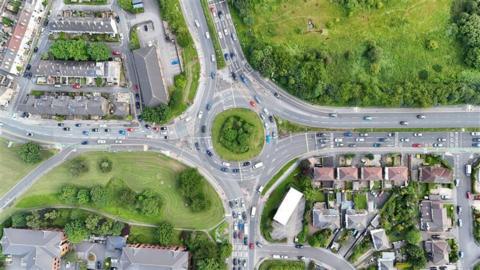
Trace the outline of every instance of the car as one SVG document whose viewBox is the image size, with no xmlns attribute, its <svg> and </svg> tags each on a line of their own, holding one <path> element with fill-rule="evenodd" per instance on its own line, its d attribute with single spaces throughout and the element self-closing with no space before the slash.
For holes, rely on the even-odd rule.
<svg viewBox="0 0 480 270">
<path fill-rule="evenodd" d="M 209 150 L 207 148 L 206 153 L 209 157 L 212 157 L 213 155 L 213 153 Z"/>
<path fill-rule="evenodd" d="M 377 148 L 382 146 L 381 145 L 380 143 L 379 143 L 374 143 L 372 146 Z"/>
<path fill-rule="evenodd" d="M 34 48 L 33 52 L 36 53 L 38 52 L 38 47 L 34 47 Z"/>
<path fill-rule="evenodd" d="M 273 93 L 274 97 L 279 98 L 280 96 L 278 92 L 275 92 Z"/>
<path fill-rule="evenodd" d="M 256 107 L 256 103 L 252 100 L 249 102 L 250 106 L 255 107 Z"/>
<path fill-rule="evenodd" d="M 164 127 L 160 127 L 161 132 L 162 131 L 166 131 L 167 129 L 167 127 L 163 126 Z"/>
<path fill-rule="evenodd" d="M 423 114 L 419 114 L 415 117 L 417 117 L 417 119 L 424 119 L 427 117 Z"/>
<path fill-rule="evenodd" d="M 206 109 L 208 112 L 211 108 L 211 104 L 209 103 L 207 103 L 206 108 Z"/>
<path fill-rule="evenodd" d="M 210 39 L 210 35 L 209 32 L 205 32 L 205 35 L 206 39 Z"/>
<path fill-rule="evenodd" d="M 464 256 L 464 252 L 463 251 L 459 251 L 458 256 L 461 258 L 465 257 Z"/>
<path fill-rule="evenodd" d="M 304 245 L 300 244 L 295 244 L 295 248 L 299 249 L 303 249 L 304 247 Z"/>
<path fill-rule="evenodd" d="M 211 62 L 216 62 L 215 56 L 213 53 L 211 56 Z"/>
<path fill-rule="evenodd" d="M 237 80 L 237 76 L 235 72 L 231 72 L 231 75 L 234 81 L 235 80 L 236 81 Z"/>
<path fill-rule="evenodd" d="M 418 143 L 414 143 L 413 145 L 412 143 L 412 147 L 418 148 L 423 146 L 421 145 L 423 144 Z"/>
<path fill-rule="evenodd" d="M 120 22 L 120 18 L 117 14 L 117 16 L 115 16 L 115 20 L 118 24 Z"/>
<path fill-rule="evenodd" d="M 199 28 L 200 26 L 200 24 L 198 20 L 196 18 L 194 21 L 196 27 Z"/>
<path fill-rule="evenodd" d="M 227 28 L 224 28 L 224 33 L 226 37 L 228 34 L 229 33 Z"/>
<path fill-rule="evenodd" d="M 232 171 L 232 173 L 239 173 L 240 171 L 241 170 L 237 168 L 233 168 Z"/>
<path fill-rule="evenodd" d="M 140 97 L 139 93 L 135 93 L 135 99 L 138 100 L 140 99 Z"/>
<path fill-rule="evenodd" d="M 354 148 L 358 146 L 357 145 L 353 143 L 349 144 L 348 143 L 348 147 Z"/>
<path fill-rule="evenodd" d="M 400 142 L 408 142 L 411 140 L 408 138 L 400 138 Z"/>
<path fill-rule="evenodd" d="M 421 137 L 424 135 L 422 133 L 418 133 L 417 132 L 413 133 L 413 136 L 416 137 Z"/>
<path fill-rule="evenodd" d="M 440 235 L 438 234 L 434 234 L 431 236 L 433 240 L 437 240 L 441 239 Z"/>
<path fill-rule="evenodd" d="M 70 131 L 71 130 L 70 127 L 64 127 L 63 130 L 66 131 Z"/>
<path fill-rule="evenodd" d="M 399 124 L 402 125 L 406 125 L 404 126 L 409 125 L 409 122 L 407 121 L 400 121 Z"/>
<path fill-rule="evenodd" d="M 126 131 L 122 129 L 117 132 L 121 135 L 126 135 Z"/>
<path fill-rule="evenodd" d="M 167 140 L 168 138 L 167 134 L 166 136 L 165 134 L 164 139 Z"/>
<path fill-rule="evenodd" d="M 76 89 L 80 89 L 81 87 L 82 86 L 78 83 L 76 83 L 72 85 L 72 88 Z"/>
<path fill-rule="evenodd" d="M 389 140 L 389 139 L 382 137 L 377 139 L 379 140 L 377 141 L 382 142 L 388 142 Z"/>
<path fill-rule="evenodd" d="M 82 132 L 83 135 L 87 135 L 88 136 L 89 135 L 89 131 L 85 130 L 83 131 Z"/>
<path fill-rule="evenodd" d="M 334 118 L 338 117 L 338 114 L 336 113 L 329 113 L 329 117 Z"/>
<path fill-rule="evenodd" d="M 230 58 L 229 54 L 227 53 L 225 53 L 224 56 L 225 60 L 227 60 L 227 62 Z"/>
<path fill-rule="evenodd" d="M 76 122 L 75 127 L 81 127 L 81 123 L 77 123 Z"/>
<path fill-rule="evenodd" d="M 221 18 L 223 14 L 223 12 L 222 11 L 218 11 L 218 13 L 217 13 L 219 18 L 221 19 Z"/>
<path fill-rule="evenodd" d="M 212 71 L 210 74 L 210 76 L 213 80 L 215 77 L 215 72 Z"/>
<path fill-rule="evenodd" d="M 134 90 L 138 92 L 139 88 L 140 87 L 136 84 L 134 85 L 133 86 Z"/>
<path fill-rule="evenodd" d="M 258 248 L 262 248 L 264 246 L 260 243 L 262 242 L 257 241 L 256 244 Z"/>
<path fill-rule="evenodd" d="M 271 134 L 272 138 L 277 138 L 277 133 L 274 131 L 272 131 Z"/>
<path fill-rule="evenodd" d="M 143 28 L 144 28 L 144 31 L 148 31 L 148 26 L 145 24 Z"/>
<path fill-rule="evenodd" d="M 457 212 L 458 214 L 462 213 L 462 207 L 461 206 L 457 206 Z"/>
<path fill-rule="evenodd" d="M 362 137 L 367 137 L 370 135 L 367 133 L 359 133 L 359 136 Z"/>
<path fill-rule="evenodd" d="M 203 113 L 204 112 L 200 111 L 198 113 L 198 119 L 201 119 L 203 117 Z"/>
<path fill-rule="evenodd" d="M 441 143 L 433 143 L 432 146 L 435 147 L 442 147 L 445 146 Z"/>
<path fill-rule="evenodd" d="M 365 116 L 364 115 L 363 120 L 370 121 L 373 119 L 371 116 Z"/>
<path fill-rule="evenodd" d="M 342 147 L 345 145 L 342 143 L 338 142 L 334 144 L 336 145 L 334 146 L 338 147 Z"/>
<path fill-rule="evenodd" d="M 99 128 L 92 128 L 91 131 L 94 132 L 98 132 L 99 130 Z"/>
<path fill-rule="evenodd" d="M 237 265 L 238 263 L 238 262 L 237 258 L 233 258 L 233 262 L 232 260 L 233 265 Z"/>
<path fill-rule="evenodd" d="M 466 192 L 466 197 L 467 199 L 471 199 L 472 197 L 472 196 L 471 192 Z"/>
<path fill-rule="evenodd" d="M 246 167 L 251 165 L 251 162 L 250 161 L 246 161 L 244 162 L 243 162 L 242 166 Z"/>
<path fill-rule="evenodd" d="M 245 235 L 243 239 L 244 245 L 247 245 L 248 243 L 248 237 L 246 236 Z"/>
<path fill-rule="evenodd" d="M 120 56 L 121 54 L 122 53 L 118 50 L 113 50 L 112 53 L 112 55 L 116 56 Z"/>
<path fill-rule="evenodd" d="M 106 141 L 102 139 L 98 139 L 100 140 L 97 140 L 97 144 L 105 144 L 106 142 Z"/>
<path fill-rule="evenodd" d="M 391 132 L 386 135 L 389 137 L 394 137 L 395 135 L 395 133 Z"/>
<path fill-rule="evenodd" d="M 106 133 L 110 132 L 111 130 L 109 128 L 105 128 L 104 131 Z"/>
<path fill-rule="evenodd" d="M 463 222 L 462 219 L 458 219 L 457 222 L 458 226 L 461 227 L 463 226 Z"/>
<path fill-rule="evenodd" d="M 266 135 L 266 142 L 268 145 L 271 141 L 271 136 L 270 135 Z"/>
<path fill-rule="evenodd" d="M 448 140 L 445 138 L 437 138 L 437 141 L 440 142 L 445 142 Z"/>
<path fill-rule="evenodd" d="M 82 141 L 81 144 L 83 145 L 87 145 L 88 143 L 88 141 Z"/>
<path fill-rule="evenodd" d="M 64 123 L 60 123 L 62 122 L 58 123 L 57 124 L 58 127 L 63 127 L 64 125 Z"/>
<path fill-rule="evenodd" d="M 237 40 L 235 35 L 232 33 L 230 35 L 233 41 L 236 41 Z"/>
<path fill-rule="evenodd" d="M 233 238 L 236 239 L 237 237 L 237 233 L 235 230 L 233 233 Z M 228 203 L 232 203 L 231 208 L 233 204 L 232 202 L 231 202 Z M 234 212 L 233 211 L 233 213 L 234 213 Z"/>
<path fill-rule="evenodd" d="M 99 269 L 104 269 L 102 267 L 102 263 L 99 261 L 97 261 L 96 264 L 96 268 Z"/>
<path fill-rule="evenodd" d="M 220 170 L 223 172 L 227 172 L 228 170 L 229 169 L 225 167 L 221 167 Z"/>
<path fill-rule="evenodd" d="M 264 120 L 266 119 L 266 116 L 262 113 L 259 114 L 261 119 Z"/>
<path fill-rule="evenodd" d="M 355 141 L 358 142 L 364 142 L 365 140 L 366 139 L 361 137 L 359 138 L 355 138 Z"/>
<path fill-rule="evenodd" d="M 270 115 L 269 114 L 268 119 L 271 123 L 274 123 L 274 119 L 272 115 Z"/>
<path fill-rule="evenodd" d="M 480 136 L 480 132 L 471 132 L 470 135 L 473 136 Z"/>
<path fill-rule="evenodd" d="M 140 102 L 136 101 L 138 102 L 135 102 L 135 105 L 136 109 L 140 109 Z"/>
<path fill-rule="evenodd" d="M 472 138 L 472 141 L 475 142 L 480 142 L 480 138 Z"/>
<path fill-rule="evenodd" d="M 326 136 L 326 134 L 321 132 L 317 132 L 316 135 L 316 137 L 322 137 Z"/>
<path fill-rule="evenodd" d="M 117 144 L 121 144 L 124 142 L 121 140 L 115 140 L 114 143 Z"/>
<path fill-rule="evenodd" d="M 350 132 L 346 132 L 342 134 L 346 137 L 352 137 L 353 135 L 353 133 L 349 131 Z"/>
<path fill-rule="evenodd" d="M 206 133 L 206 126 L 204 125 L 201 126 L 201 131 L 202 133 Z"/>
<path fill-rule="evenodd" d="M 26 70 L 30 70 L 32 66 L 30 65 L 32 64 L 28 64 L 26 67 Z"/>
<path fill-rule="evenodd" d="M 133 132 L 134 130 L 134 128 L 127 128 L 126 130 L 129 132 Z"/>
<path fill-rule="evenodd" d="M 336 138 L 335 137 L 334 142 L 343 142 L 343 138 Z"/>
<path fill-rule="evenodd" d="M 147 129 L 151 129 L 151 126 L 149 124 L 145 124 L 144 127 Z"/>
<path fill-rule="evenodd" d="M 472 143 L 472 147 L 475 147 L 480 148 L 480 143 Z"/>
<path fill-rule="evenodd" d="M 254 244 L 253 243 L 249 243 L 249 249 L 253 250 L 254 248 Z"/>
<path fill-rule="evenodd" d="M 200 150 L 200 146 L 198 142 L 194 142 L 196 143 L 194 144 L 197 151 L 199 151 Z"/>
</svg>

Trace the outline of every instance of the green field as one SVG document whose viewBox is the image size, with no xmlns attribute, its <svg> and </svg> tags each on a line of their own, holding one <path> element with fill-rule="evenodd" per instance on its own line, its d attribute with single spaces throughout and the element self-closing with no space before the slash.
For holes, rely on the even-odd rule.
<svg viewBox="0 0 480 270">
<path fill-rule="evenodd" d="M 197 229 L 207 229 L 219 223 L 223 217 L 223 207 L 219 197 L 210 185 L 206 185 L 206 197 L 211 200 L 211 208 L 205 212 L 199 213 L 192 213 L 188 207 L 184 205 L 183 199 L 176 186 L 176 178 L 179 172 L 186 168 L 185 165 L 157 153 L 147 152 L 109 153 L 103 152 L 92 152 L 81 155 L 87 159 L 90 168 L 88 172 L 77 177 L 72 177 L 68 170 L 67 163 L 61 165 L 42 177 L 17 204 L 16 208 L 28 208 L 62 204 L 55 193 L 63 186 L 67 184 L 73 184 L 79 186 L 90 187 L 94 185 L 105 185 L 113 177 L 122 179 L 128 186 L 136 192 L 140 192 L 145 189 L 150 189 L 160 195 L 163 201 L 163 205 L 160 216 L 145 216 L 138 213 L 124 211 L 122 205 L 105 207 L 100 210 L 126 220 L 154 224 L 164 220 L 171 222 L 176 228 Z M 113 170 L 109 173 L 101 173 L 97 168 L 97 161 L 107 155 L 113 162 Z"/>
<path fill-rule="evenodd" d="M 236 161 L 249 159 L 255 157 L 262 151 L 264 143 L 264 131 L 261 120 L 256 113 L 248 109 L 230 109 L 217 115 L 213 123 L 212 132 L 212 139 L 214 150 L 222 159 Z M 227 119 L 227 118 L 235 116 L 253 125 L 254 132 L 252 133 L 247 142 L 249 150 L 243 153 L 235 153 L 225 147 L 220 141 L 222 127 Z"/>
<path fill-rule="evenodd" d="M 472 85 L 480 81 L 480 71 L 466 67 L 463 61 L 463 50 L 455 36 L 456 27 L 451 18 L 454 0 L 427 0 L 383 1 L 384 5 L 380 8 L 356 8 L 354 12 L 348 13 L 339 1 L 319 0 L 299 0 L 281 1 L 262 0 L 258 1 L 237 1 L 253 3 L 245 8 L 231 8 L 234 12 L 233 17 L 244 49 L 251 64 L 266 76 L 272 77 L 291 93 L 315 103 L 335 105 L 384 106 L 428 106 L 451 103 L 480 103 L 480 92 Z M 373 64 L 366 58 L 368 42 L 374 42 L 380 49 L 379 60 Z M 268 50 L 280 52 L 263 60 L 263 54 L 269 53 Z M 467 85 L 471 88 L 467 91 L 460 89 L 460 85 Z M 428 73 L 427 80 L 419 74 L 424 71 Z M 426 45 L 433 41 L 435 45 L 433 49 Z M 257 43 L 260 50 L 254 52 Z"/>
<path fill-rule="evenodd" d="M 0 177 L 1 181 L 0 190 L 0 195 L 4 194 L 16 184 L 22 177 L 26 175 L 33 169 L 40 164 L 28 164 L 23 162 L 19 157 L 17 153 L 19 145 L 15 145 L 9 148 L 8 145 L 8 141 L 4 139 L 0 139 Z M 49 158 L 53 153 L 50 151 L 42 151 L 42 158 L 45 159 Z"/>
<path fill-rule="evenodd" d="M 297 261 L 277 260 L 266 260 L 260 265 L 259 270 L 276 270 L 280 269 L 291 270 L 304 270 L 305 268 L 305 263 L 302 261 Z"/>
</svg>

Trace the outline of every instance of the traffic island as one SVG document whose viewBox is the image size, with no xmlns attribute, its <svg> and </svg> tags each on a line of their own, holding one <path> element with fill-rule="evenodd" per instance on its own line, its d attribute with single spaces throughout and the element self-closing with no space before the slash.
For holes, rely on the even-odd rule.
<svg viewBox="0 0 480 270">
<path fill-rule="evenodd" d="M 236 108 L 235 109 L 231 109 L 218 114 L 214 120 L 212 128 L 212 141 L 214 149 L 221 159 L 231 161 L 236 161 L 247 160 L 259 155 L 264 145 L 264 131 L 261 120 L 256 113 L 248 109 Z"/>
</svg>

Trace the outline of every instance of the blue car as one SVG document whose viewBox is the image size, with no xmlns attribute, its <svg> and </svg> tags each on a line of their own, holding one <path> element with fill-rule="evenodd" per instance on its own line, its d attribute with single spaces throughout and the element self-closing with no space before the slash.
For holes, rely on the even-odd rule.
<svg viewBox="0 0 480 270">
<path fill-rule="evenodd" d="M 88 143 L 88 141 L 82 141 L 81 144 L 83 145 L 87 145 Z"/>
<path fill-rule="evenodd" d="M 270 135 L 266 135 L 266 143 L 269 144 L 271 140 L 271 136 Z"/>
<path fill-rule="evenodd" d="M 89 131 L 85 130 L 83 131 L 82 132 L 83 135 L 87 135 L 88 136 L 89 135 Z"/>
<path fill-rule="evenodd" d="M 346 137 L 352 137 L 353 136 L 352 132 L 345 132 L 344 135 Z"/>
<path fill-rule="evenodd" d="M 126 135 L 126 131 L 124 130 L 119 130 L 119 134 L 122 135 Z"/>
<path fill-rule="evenodd" d="M 379 143 L 375 143 L 374 142 L 373 147 L 381 147 L 381 144 Z"/>
</svg>

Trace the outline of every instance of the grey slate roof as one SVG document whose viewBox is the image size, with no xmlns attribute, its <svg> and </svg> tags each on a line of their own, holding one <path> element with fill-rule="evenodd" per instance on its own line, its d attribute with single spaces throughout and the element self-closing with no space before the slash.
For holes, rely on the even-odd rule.
<svg viewBox="0 0 480 270">
<path fill-rule="evenodd" d="M 340 215 L 338 209 L 322 209 L 314 208 L 312 212 L 313 226 L 320 229 L 329 228 L 333 230 L 339 228 L 340 228 Z"/>
<path fill-rule="evenodd" d="M 155 45 L 149 47 L 145 47 L 134 51 L 133 54 L 135 62 L 135 65 L 139 80 L 143 100 L 146 106 L 153 107 L 162 103 L 167 104 L 169 99 L 167 90 L 163 82 Z"/>
<path fill-rule="evenodd" d="M 24 229 L 4 228 L 3 235 L 1 242 L 4 254 L 13 256 L 14 258 L 19 259 L 26 265 L 25 269 L 37 270 L 52 269 L 54 262 L 58 263 L 61 256 L 61 246 L 64 239 L 64 235 L 63 232 L 40 230 L 28 230 Z"/>
<path fill-rule="evenodd" d="M 19 104 L 18 109 L 20 111 L 26 112 L 37 115 L 80 115 L 103 116 L 108 113 L 108 103 L 105 98 L 98 96 L 90 98 L 83 96 L 77 96 L 73 99 L 68 96 L 60 96 L 56 97 L 52 96 L 44 96 L 37 98 L 33 96 L 29 96 L 26 100 Z"/>
<path fill-rule="evenodd" d="M 367 227 L 368 215 L 367 211 L 363 210 L 359 210 L 347 209 L 345 215 L 345 221 L 346 225 L 344 226 L 348 229 L 364 230 Z"/>
<path fill-rule="evenodd" d="M 434 232 L 442 232 L 447 230 L 449 226 L 450 222 L 449 218 L 448 218 L 446 209 L 444 208 L 442 203 L 438 201 L 423 200 L 420 204 L 420 211 L 421 215 L 420 222 L 420 227 L 422 230 Z"/>
<path fill-rule="evenodd" d="M 431 254 L 431 260 L 434 265 L 444 265 L 449 263 L 449 257 L 450 247 L 448 243 L 444 240 L 433 240 L 429 241 L 425 241 L 425 251 L 430 254 Z"/>
<path fill-rule="evenodd" d="M 377 229 L 375 230 L 371 230 L 370 232 L 373 243 L 375 250 L 379 251 L 382 250 L 389 249 L 392 247 L 391 246 L 385 231 L 384 229 Z"/>
<path fill-rule="evenodd" d="M 107 73 L 107 62 L 92 62 L 86 61 L 82 62 L 70 61 L 57 61 L 41 60 L 38 65 L 33 67 L 33 74 L 36 76 L 57 76 L 80 77 L 105 77 Z"/>
<path fill-rule="evenodd" d="M 53 32 L 82 33 L 97 34 L 117 34 L 117 28 L 115 22 L 112 17 L 108 19 L 92 18 L 68 17 L 50 21 L 49 26 L 50 30 Z"/>
<path fill-rule="evenodd" d="M 143 247 L 125 246 L 123 249 L 120 261 L 121 263 L 121 269 L 126 270 L 179 270 L 188 269 L 188 264 L 189 256 L 187 251 L 178 251 L 167 249 L 161 249 L 157 247 Z"/>
</svg>

